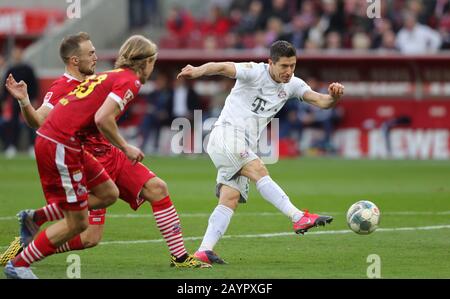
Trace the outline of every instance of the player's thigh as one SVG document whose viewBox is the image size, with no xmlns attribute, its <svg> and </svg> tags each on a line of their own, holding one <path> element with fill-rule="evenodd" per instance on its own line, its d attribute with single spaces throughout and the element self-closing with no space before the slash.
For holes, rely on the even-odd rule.
<svg viewBox="0 0 450 299">
<path fill-rule="evenodd" d="M 258 158 L 256 154 L 246 145 L 245 138 L 238 134 L 234 135 L 227 135 L 224 128 L 216 127 L 211 134 L 208 144 L 207 151 L 216 168 L 224 176 L 226 180 L 231 180 L 242 168 L 244 166 L 250 162 Z"/>
<path fill-rule="evenodd" d="M 83 164 L 86 175 L 87 185 L 92 194 L 99 198 L 107 200 L 115 200 L 119 195 L 119 191 L 117 187 L 108 174 L 101 163 L 92 155 L 86 151 L 83 151 Z"/>
<path fill-rule="evenodd" d="M 81 152 L 75 151 L 68 149 L 61 144 L 55 143 L 38 136 L 35 143 L 36 161 L 38 168 L 40 178 L 45 197 L 48 203 L 56 203 L 59 205 L 63 204 L 84 206 L 87 205 L 88 194 L 87 189 L 86 177 L 82 163 L 82 159 Z"/>
</svg>

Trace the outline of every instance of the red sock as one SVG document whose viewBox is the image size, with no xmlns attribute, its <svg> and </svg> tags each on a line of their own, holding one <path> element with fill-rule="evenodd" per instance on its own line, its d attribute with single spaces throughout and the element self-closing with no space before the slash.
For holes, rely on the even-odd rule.
<svg viewBox="0 0 450 299">
<path fill-rule="evenodd" d="M 171 254 L 176 257 L 180 257 L 187 254 L 184 244 L 183 237 L 182 237 L 180 221 L 176 210 L 171 201 L 169 195 L 163 199 L 159 201 L 151 203 L 157 226 L 159 229 L 169 248 Z"/>
<path fill-rule="evenodd" d="M 58 206 L 58 205 L 54 203 L 45 206 L 42 208 L 35 210 L 34 217 L 34 221 L 37 225 L 41 226 L 44 222 L 59 220 L 65 217 L 62 211 Z"/>
<path fill-rule="evenodd" d="M 12 262 L 14 266 L 19 267 L 29 267 L 33 263 L 37 261 L 41 260 L 48 256 L 53 254 L 56 252 L 56 248 L 50 241 L 46 235 L 46 229 L 38 234 L 34 241 L 33 241 L 25 248 L 23 250 L 18 256 L 16 256 Z"/>
<path fill-rule="evenodd" d="M 85 248 L 82 242 L 80 235 L 78 235 L 73 238 L 59 247 L 57 248 L 56 253 L 61 253 L 69 251 L 77 250 L 81 250 Z"/>
</svg>

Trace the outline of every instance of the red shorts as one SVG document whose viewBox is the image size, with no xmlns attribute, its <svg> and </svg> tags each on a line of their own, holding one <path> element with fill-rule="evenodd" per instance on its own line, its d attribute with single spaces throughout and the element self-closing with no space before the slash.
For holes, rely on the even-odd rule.
<svg viewBox="0 0 450 299">
<path fill-rule="evenodd" d="M 86 175 L 83 162 L 84 158 L 83 151 L 72 150 L 59 143 L 53 142 L 40 136 L 36 136 L 35 147 L 36 160 L 43 190 L 46 200 L 48 204 L 57 203 L 62 209 L 77 210 L 81 210 L 87 208 L 88 191 L 87 188 Z"/>
<path fill-rule="evenodd" d="M 88 190 L 90 190 L 96 186 L 101 184 L 109 180 L 110 178 L 108 174 L 100 163 L 93 155 L 86 151 L 83 151 L 84 167 L 86 175 L 87 185 Z"/>
<path fill-rule="evenodd" d="M 139 195 L 145 183 L 152 178 L 156 177 L 156 175 L 140 162 L 133 165 L 123 152 L 115 147 L 112 147 L 111 151 L 104 155 L 96 157 L 103 166 L 111 178 L 116 184 L 120 192 L 120 198 L 128 203 L 133 210 L 137 210 L 142 205 L 144 201 Z"/>
</svg>

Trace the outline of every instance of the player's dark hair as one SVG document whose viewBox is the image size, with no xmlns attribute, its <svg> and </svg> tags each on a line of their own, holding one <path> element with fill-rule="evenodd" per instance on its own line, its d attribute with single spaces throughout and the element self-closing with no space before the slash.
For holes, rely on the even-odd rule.
<svg viewBox="0 0 450 299">
<path fill-rule="evenodd" d="M 60 51 L 60 56 L 64 63 L 67 64 L 71 56 L 78 55 L 78 54 L 80 50 L 80 45 L 82 42 L 90 40 L 90 37 L 88 33 L 84 32 L 79 32 L 79 33 L 71 35 L 66 36 L 61 43 L 60 46 L 59 53 Z"/>
<path fill-rule="evenodd" d="M 296 50 L 294 46 L 290 43 L 286 41 L 282 40 L 280 40 L 273 43 L 270 48 L 270 59 L 275 63 L 282 57 L 291 57 L 296 56 Z"/>
</svg>

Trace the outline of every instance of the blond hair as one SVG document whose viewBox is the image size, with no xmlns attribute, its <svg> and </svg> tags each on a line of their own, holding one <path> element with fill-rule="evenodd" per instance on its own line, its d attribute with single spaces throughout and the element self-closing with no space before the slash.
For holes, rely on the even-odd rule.
<svg viewBox="0 0 450 299">
<path fill-rule="evenodd" d="M 133 35 L 124 42 L 119 51 L 119 55 L 115 63 L 115 68 L 129 68 L 138 73 L 142 72 L 146 65 L 147 59 L 150 58 L 151 60 L 156 59 L 157 51 L 157 46 L 150 40 L 141 35 Z"/>
</svg>

